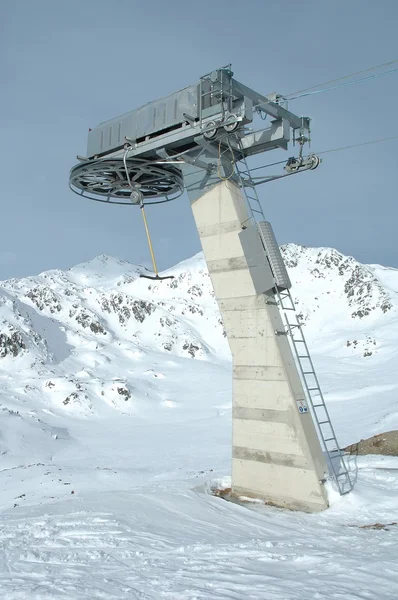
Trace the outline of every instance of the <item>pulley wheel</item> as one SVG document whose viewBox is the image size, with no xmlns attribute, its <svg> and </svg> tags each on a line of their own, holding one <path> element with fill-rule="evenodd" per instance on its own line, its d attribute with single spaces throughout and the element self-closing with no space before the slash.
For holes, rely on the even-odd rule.
<svg viewBox="0 0 398 600">
<path fill-rule="evenodd" d="M 240 122 L 236 120 L 235 116 L 231 114 L 231 115 L 228 116 L 226 120 L 226 124 L 223 126 L 225 131 L 229 133 L 231 133 L 237 130 L 240 124 Z"/>
<path fill-rule="evenodd" d="M 70 187 L 77 194 L 99 201 L 126 205 L 139 204 L 141 198 L 148 204 L 155 202 L 170 201 L 180 196 L 183 192 L 184 187 L 183 176 L 180 170 L 172 165 L 158 164 L 154 161 L 134 158 L 126 160 L 128 175 L 123 160 L 117 158 L 109 159 L 88 160 L 73 167 L 70 173 Z"/>
<path fill-rule="evenodd" d="M 217 123 L 215 121 L 211 121 L 207 123 L 206 122 L 205 129 L 203 132 L 203 136 L 208 140 L 214 139 L 216 137 L 218 129 L 217 127 Z"/>
</svg>

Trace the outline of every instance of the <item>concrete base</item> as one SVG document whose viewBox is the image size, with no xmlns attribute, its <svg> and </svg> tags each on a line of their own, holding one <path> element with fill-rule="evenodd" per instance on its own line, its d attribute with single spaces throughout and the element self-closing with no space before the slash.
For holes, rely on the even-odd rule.
<svg viewBox="0 0 398 600">
<path fill-rule="evenodd" d="M 245 201 L 237 185 L 230 181 L 222 181 L 192 202 L 192 209 L 233 357 L 233 423 L 232 494 L 260 498 L 279 506 L 311 512 L 325 509 L 328 505 L 323 480 L 327 468 L 310 413 L 299 414 L 297 401 L 304 399 L 304 393 L 287 337 L 274 332 L 285 329 L 273 296 L 256 293 L 239 237 L 242 226 L 249 218 Z"/>
</svg>

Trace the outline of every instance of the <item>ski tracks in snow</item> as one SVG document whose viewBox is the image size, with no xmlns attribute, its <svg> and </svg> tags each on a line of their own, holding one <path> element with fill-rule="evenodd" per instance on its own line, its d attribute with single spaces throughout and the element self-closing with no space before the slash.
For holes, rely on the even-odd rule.
<svg viewBox="0 0 398 600">
<path fill-rule="evenodd" d="M 141 494 L 137 489 L 137 495 L 116 494 L 113 503 L 110 495 L 104 501 L 74 504 L 83 510 L 71 511 L 71 503 L 54 504 L 45 515 L 27 513 L 21 517 L 8 513 L 0 529 L 0 597 L 4 600 L 133 600 L 247 600 L 368 600 L 397 598 L 398 588 L 398 570 L 395 554 L 397 531 L 375 531 L 352 528 L 339 524 L 328 523 L 323 516 L 315 517 L 269 509 L 263 514 L 218 499 L 195 493 L 178 494 L 171 499 L 154 494 Z"/>
</svg>

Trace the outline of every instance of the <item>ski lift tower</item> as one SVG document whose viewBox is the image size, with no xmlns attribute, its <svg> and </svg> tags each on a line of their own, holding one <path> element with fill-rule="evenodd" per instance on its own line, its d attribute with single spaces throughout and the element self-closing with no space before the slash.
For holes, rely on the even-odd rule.
<svg viewBox="0 0 398 600">
<path fill-rule="evenodd" d="M 291 283 L 270 224 L 266 219 L 256 191 L 259 184 L 315 169 L 321 161 L 315 154 L 304 155 L 304 148 L 310 140 L 310 119 L 290 113 L 283 97 L 277 94 L 263 95 L 236 81 L 229 65 L 202 76 L 198 83 L 89 129 L 87 154 L 70 172 L 70 187 L 74 192 L 97 201 L 142 209 L 154 264 L 155 278 L 159 279 L 145 216 L 145 206 L 172 201 L 187 190 L 207 265 L 233 357 L 233 406 L 232 493 L 262 499 L 278 506 L 311 512 L 325 509 L 328 504 L 324 483 L 331 478 L 342 495 L 352 490 L 352 483 L 334 431 L 290 292 Z M 290 141 L 298 147 L 297 157 L 289 158 L 280 173 L 253 178 L 249 164 L 252 156 L 278 149 L 288 150 Z"/>
</svg>

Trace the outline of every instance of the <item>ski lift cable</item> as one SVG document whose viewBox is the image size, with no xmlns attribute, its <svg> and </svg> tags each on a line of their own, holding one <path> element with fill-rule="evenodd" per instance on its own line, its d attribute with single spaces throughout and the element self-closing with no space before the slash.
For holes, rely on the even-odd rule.
<svg viewBox="0 0 398 600">
<path fill-rule="evenodd" d="M 355 77 L 362 74 L 381 68 L 389 66 L 398 62 L 398 58 L 375 66 L 352 73 L 346 75 L 341 77 L 318 84 L 307 88 L 301 89 L 286 95 L 285 98 L 288 99 L 292 96 L 296 96 L 303 93 L 318 89 L 326 85 L 333 84 L 348 78 L 351 77 Z"/>
<path fill-rule="evenodd" d="M 324 89 L 318 89 L 326 85 L 338 82 L 351 77 L 387 66 L 398 63 L 398 59 L 394 59 L 394 60 L 350 74 L 331 80 L 322 83 L 311 87 L 296 91 L 286 95 L 281 95 L 281 100 L 292 101 L 305 96 L 322 93 L 364 81 L 378 78 L 398 71 L 398 68 L 391 69 L 378 74 L 368 76 L 357 79 Z M 260 102 L 253 105 L 253 109 L 259 108 L 265 104 L 264 102 Z"/>
<path fill-rule="evenodd" d="M 398 139 L 398 135 L 387 137 L 367 141 L 356 144 L 353 144 L 345 146 L 330 149 L 322 151 L 316 152 L 313 154 L 320 155 L 355 148 L 363 146 L 370 145 L 387 141 Z M 253 171 L 263 169 L 273 166 L 281 164 L 286 164 L 286 161 L 281 161 L 279 162 L 265 165 L 253 168 L 250 170 Z M 261 179 L 264 177 L 253 177 L 253 179 Z"/>
<path fill-rule="evenodd" d="M 396 136 L 393 136 L 381 138 L 374 140 L 366 141 L 361 143 L 340 147 L 335 148 L 315 153 L 318 154 L 323 154 L 335 152 L 339 151 L 358 147 L 372 144 L 379 143 L 395 139 L 398 139 L 398 135 L 394 135 Z"/>
<path fill-rule="evenodd" d="M 368 80 L 375 79 L 398 71 L 398 67 L 390 70 L 381 73 L 368 76 L 358 79 L 353 80 L 330 87 L 329 88 L 319 89 L 312 91 L 299 94 L 295 96 L 286 98 L 289 102 L 295 100 L 299 98 L 305 97 L 331 91 L 361 82 Z"/>
<path fill-rule="evenodd" d="M 398 139 L 398 135 L 387 137 L 367 141 L 359 143 L 325 150 L 324 151 L 314 152 L 314 154 L 318 155 L 330 153 L 359 147 L 383 142 L 391 140 Z M 259 170 L 268 168 L 273 166 L 277 166 L 282 164 L 286 164 L 286 159 L 284 160 L 255 167 L 250 169 L 251 172 Z M 196 173 L 200 172 L 200 168 L 199 170 L 193 172 Z M 264 177 L 257 177 L 262 179 Z M 254 176 L 253 179 L 257 179 Z"/>
</svg>

